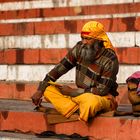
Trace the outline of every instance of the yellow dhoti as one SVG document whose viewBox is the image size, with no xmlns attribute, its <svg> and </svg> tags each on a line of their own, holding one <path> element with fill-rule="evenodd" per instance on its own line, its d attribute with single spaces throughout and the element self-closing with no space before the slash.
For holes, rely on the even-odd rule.
<svg viewBox="0 0 140 140">
<path fill-rule="evenodd" d="M 95 95 L 91 93 L 85 93 L 75 97 L 66 96 L 61 94 L 57 87 L 56 87 L 52 85 L 47 87 L 44 93 L 44 97 L 52 103 L 58 112 L 59 112 L 64 116 L 67 118 L 71 116 L 75 111 L 79 109 L 79 119 L 85 121 L 85 122 L 87 121 L 89 117 L 94 117 L 97 113 L 98 112 L 103 110 L 104 111 L 110 111 L 112 109 L 111 106 L 111 101 L 105 96 L 101 96 Z"/>
</svg>

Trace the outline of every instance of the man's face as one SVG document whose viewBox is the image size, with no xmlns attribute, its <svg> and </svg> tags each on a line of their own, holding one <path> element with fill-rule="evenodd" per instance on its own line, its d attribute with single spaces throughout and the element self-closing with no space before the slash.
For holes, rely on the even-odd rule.
<svg viewBox="0 0 140 140">
<path fill-rule="evenodd" d="M 96 39 L 90 37 L 82 36 L 81 35 L 82 43 L 86 48 L 88 48 L 94 50 L 96 53 L 99 49 L 99 45 L 98 45 L 100 41 Z"/>
<path fill-rule="evenodd" d="M 95 40 L 96 39 L 90 38 L 92 37 L 81 36 L 82 42 L 84 45 L 89 45 L 89 46 L 93 44 L 94 44 Z"/>
</svg>

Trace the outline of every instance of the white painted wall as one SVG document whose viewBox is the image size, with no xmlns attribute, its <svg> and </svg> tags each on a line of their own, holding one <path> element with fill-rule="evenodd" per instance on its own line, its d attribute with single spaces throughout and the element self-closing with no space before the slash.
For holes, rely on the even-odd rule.
<svg viewBox="0 0 140 140">
<path fill-rule="evenodd" d="M 40 0 L 28 1 L 26 0 L 22 2 L 14 2 L 4 3 L 0 3 L 0 10 L 3 11 L 12 10 L 25 9 L 42 8 L 47 8 L 58 7 L 75 6 L 94 5 L 108 4 L 123 3 L 128 3 L 139 2 L 139 0 L 86 0 L 86 3 L 85 0 L 55 0 L 57 1 L 49 0 Z"/>
<path fill-rule="evenodd" d="M 29 81 L 27 82 L 34 81 L 39 81 L 43 80 L 43 79 L 48 72 L 55 66 L 53 65 L 0 65 L 0 80 L 11 81 Z M 136 66 L 128 65 L 120 65 L 119 74 L 118 72 L 117 78 L 117 82 L 120 83 L 125 83 L 125 81 L 128 77 L 129 76 L 136 71 L 139 71 L 140 69 L 140 65 L 134 65 Z M 58 81 L 74 81 L 75 79 L 75 70 L 74 68 L 66 74 L 61 77 Z"/>
<path fill-rule="evenodd" d="M 55 34 L 53 35 L 38 35 L 20 36 L 12 36 L 0 37 L 0 49 L 17 48 L 25 48 L 23 49 L 29 48 L 33 48 L 31 49 L 38 48 L 72 48 L 80 39 L 81 41 L 80 34 Z M 107 33 L 111 41 L 115 48 L 116 47 L 134 47 L 135 45 L 140 46 L 140 32 L 110 32 L 112 33 Z"/>
</svg>

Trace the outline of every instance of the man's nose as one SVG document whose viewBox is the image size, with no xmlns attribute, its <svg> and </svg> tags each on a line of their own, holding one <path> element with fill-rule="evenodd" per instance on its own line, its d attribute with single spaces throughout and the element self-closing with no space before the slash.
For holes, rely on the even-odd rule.
<svg viewBox="0 0 140 140">
<path fill-rule="evenodd" d="M 83 38 L 82 41 L 83 44 L 87 44 L 87 39 Z"/>
</svg>

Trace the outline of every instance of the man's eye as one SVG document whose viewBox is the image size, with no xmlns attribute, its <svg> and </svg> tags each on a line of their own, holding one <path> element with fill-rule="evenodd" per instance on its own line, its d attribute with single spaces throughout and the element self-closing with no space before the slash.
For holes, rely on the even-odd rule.
<svg viewBox="0 0 140 140">
<path fill-rule="evenodd" d="M 87 40 L 91 40 L 93 38 L 87 37 L 82 37 L 82 40 L 85 40 L 83 39 Z"/>
</svg>

